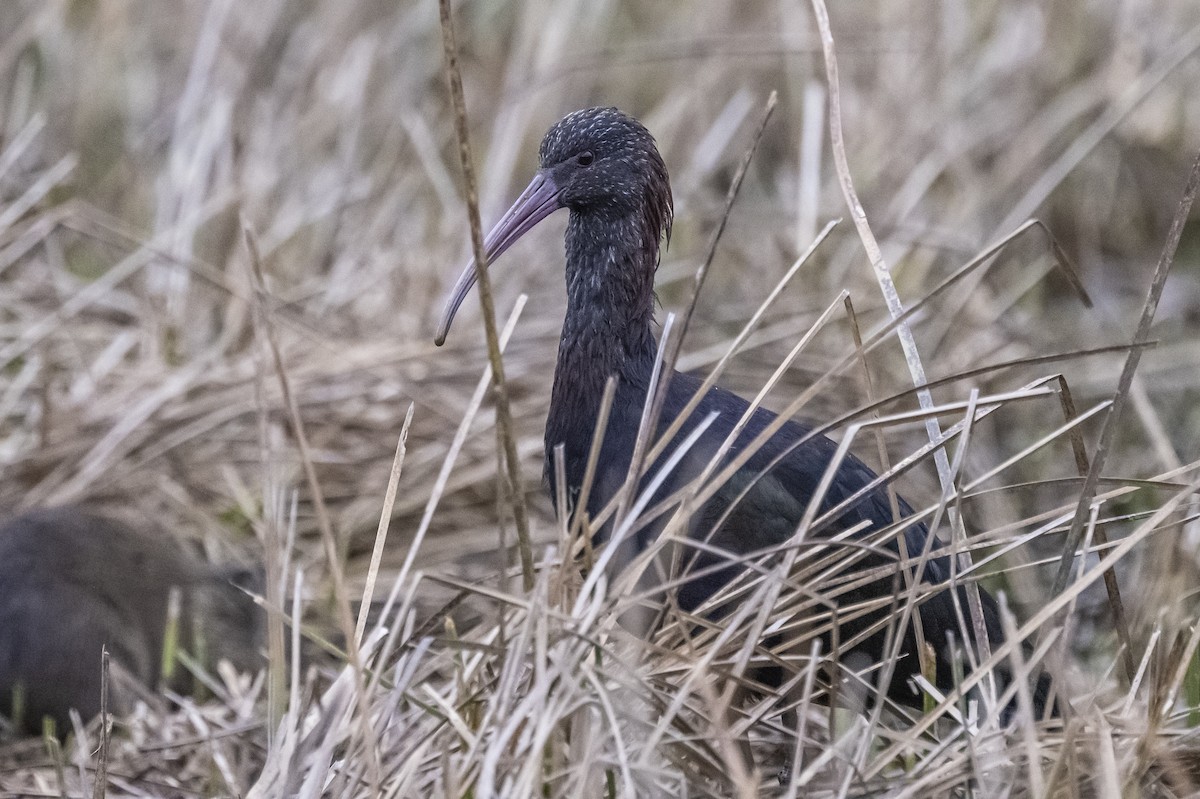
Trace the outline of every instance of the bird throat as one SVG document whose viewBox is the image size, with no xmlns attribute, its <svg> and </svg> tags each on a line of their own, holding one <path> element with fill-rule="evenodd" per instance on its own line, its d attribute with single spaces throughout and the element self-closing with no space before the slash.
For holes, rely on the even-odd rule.
<svg viewBox="0 0 1200 799">
<path fill-rule="evenodd" d="M 547 473 L 552 474 L 550 459 L 555 445 L 565 445 L 568 484 L 576 488 L 590 447 L 607 379 L 616 376 L 618 396 L 624 404 L 644 398 L 658 347 L 654 335 L 654 274 L 658 259 L 659 231 L 651 232 L 639 216 L 613 217 L 572 211 L 566 234 L 566 277 L 568 304 L 560 341 L 546 433 Z"/>
</svg>

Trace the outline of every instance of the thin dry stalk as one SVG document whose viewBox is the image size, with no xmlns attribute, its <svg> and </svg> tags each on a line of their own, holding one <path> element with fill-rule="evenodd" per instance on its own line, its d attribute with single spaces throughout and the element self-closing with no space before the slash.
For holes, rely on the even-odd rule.
<svg viewBox="0 0 1200 799">
<path fill-rule="evenodd" d="M 1127 354 L 1109 412 L 1105 419 L 1089 469 L 1078 499 L 1072 524 L 1065 541 L 1060 563 L 1052 588 L 1052 594 L 1060 594 L 1066 587 L 1070 577 L 1070 569 L 1082 534 L 1088 507 L 1093 501 L 1097 486 L 1121 419 L 1121 412 L 1143 351 L 1141 346 L 1148 341 L 1150 329 L 1187 220 L 1200 185 L 1200 153 L 1192 166 L 1161 252 L 1133 339 L 1131 348 Z"/>
<path fill-rule="evenodd" d="M 271 354 L 282 397 L 289 413 L 292 427 L 317 516 L 332 584 L 337 619 L 346 643 L 347 659 L 360 689 L 356 693 L 360 703 L 361 728 L 368 745 L 367 755 L 373 796 L 378 796 L 381 790 L 382 775 L 377 754 L 376 737 L 369 721 L 364 667 L 356 638 L 343 571 L 344 565 L 338 553 L 338 546 L 324 501 L 324 496 L 314 468 L 312 456 L 301 415 L 293 394 L 271 322 L 261 301 L 257 306 L 261 329 Z M 248 229 L 244 230 L 256 295 L 265 297 L 266 291 L 258 250 L 253 234 Z"/>
<path fill-rule="evenodd" d="M 524 589 L 529 592 L 534 586 L 534 567 L 529 525 L 508 391 L 495 316 L 494 304 L 487 272 L 488 263 L 484 249 L 478 197 L 470 146 L 464 96 L 458 59 L 450 0 L 439 0 L 439 7 L 446 78 L 449 82 L 460 163 L 463 174 L 473 254 L 475 259 L 476 287 L 480 302 L 493 380 L 492 386 L 496 408 L 498 445 L 503 450 L 520 554 Z"/>
<path fill-rule="evenodd" d="M 380 566 L 405 455 L 408 436 L 411 425 L 415 405 L 410 403 L 400 432 L 384 499 L 378 528 L 362 598 L 357 623 L 355 629 L 355 640 L 361 643 L 374 593 L 375 586 Z"/>
<path fill-rule="evenodd" d="M 859 200 L 850 174 L 842 131 L 841 94 L 835 50 L 827 11 L 823 0 L 811 0 L 820 33 L 829 87 L 829 114 L 830 140 L 839 181 L 850 215 L 870 261 L 892 320 L 897 323 L 896 330 L 922 408 L 927 411 L 933 407 L 932 395 L 928 388 L 925 373 L 911 328 L 901 321 L 905 311 L 886 262 Z M 943 492 L 948 493 L 953 490 L 948 458 L 943 450 L 934 453 L 934 460 Z M 937 418 L 929 417 L 925 424 L 930 442 L 942 437 Z"/>
</svg>

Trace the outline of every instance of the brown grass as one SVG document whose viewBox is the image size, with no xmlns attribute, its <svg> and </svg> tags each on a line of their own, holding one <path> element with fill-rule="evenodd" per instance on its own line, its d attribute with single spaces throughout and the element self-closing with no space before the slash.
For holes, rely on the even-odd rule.
<svg viewBox="0 0 1200 799">
<path fill-rule="evenodd" d="M 269 677 L 217 676 L 212 701 L 146 708 L 116 727 L 108 755 L 108 795 L 677 796 L 1186 795 L 1200 787 L 1197 460 L 1200 456 L 1200 243 L 1193 211 L 1110 440 L 1066 591 L 1050 588 L 1200 135 L 1200 10 L 1189 0 L 1090 4 L 882 2 L 831 5 L 846 167 L 904 307 L 946 446 L 948 485 L 938 478 L 928 424 L 861 239 L 848 221 L 817 234 L 847 210 L 829 146 L 826 68 L 809 4 L 475 3 L 457 8 L 458 43 L 484 225 L 495 219 L 532 170 L 539 135 L 566 111 L 589 104 L 618 104 L 651 127 L 672 170 L 677 224 L 657 281 L 664 311 L 683 311 L 759 111 L 773 89 L 780 100 L 741 188 L 683 341 L 679 362 L 773 408 L 818 419 L 879 467 L 970 564 L 964 576 L 1005 592 L 1017 634 L 1036 644 L 1027 668 L 1050 668 L 1074 708 L 1063 723 L 999 727 L 986 666 L 963 676 L 981 683 L 982 701 L 932 697 L 930 713 L 831 711 L 812 645 L 841 586 L 827 578 L 852 551 L 792 548 L 729 592 L 752 597 L 720 627 L 670 615 L 652 636 L 632 636 L 617 620 L 653 597 L 637 587 L 642 562 L 621 575 L 582 574 L 541 487 L 542 429 L 562 314 L 560 222 L 547 222 L 492 270 L 514 436 L 539 570 L 532 591 L 522 591 L 510 507 L 498 485 L 495 415 L 475 301 L 468 301 L 444 350 L 430 342 L 442 297 L 470 250 L 436 4 L 48 1 L 0 6 L 0 402 L 0 509 L 75 501 L 118 504 L 201 546 L 212 559 L 267 559 L 277 628 Z M 0 796 L 91 793 L 96 726 L 56 753 L 41 742 L 0 744 Z M 287 662 L 282 638 L 300 641 L 285 615 L 321 637 L 358 627 L 361 668 Z M 796 675 L 785 693 L 732 691 L 749 664 L 784 660 Z M 356 607 L 370 581 L 375 602 L 364 625 L 337 612 L 335 581 Z M 1130 647 L 1119 646 L 1107 571 L 1124 603 Z M 753 646 L 763 630 L 788 633 L 786 651 Z M 1085 308 L 1060 267 L 1070 262 L 1095 306 Z M 264 294 L 257 298 L 246 231 L 260 252 Z M 282 387 L 285 382 L 307 439 L 303 458 Z M 990 247 L 1036 216 L 1064 253 L 1035 224 L 993 252 Z M 314 484 L 327 507 L 329 538 L 323 543 Z"/>
</svg>

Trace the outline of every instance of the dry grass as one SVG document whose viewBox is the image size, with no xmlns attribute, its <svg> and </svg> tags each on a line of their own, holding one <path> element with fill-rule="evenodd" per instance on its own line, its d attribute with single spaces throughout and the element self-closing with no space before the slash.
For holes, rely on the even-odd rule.
<svg viewBox="0 0 1200 799">
<path fill-rule="evenodd" d="M 808 3 L 714 2 L 695 7 L 572 2 L 476 3 L 458 9 L 458 38 L 485 224 L 496 218 L 531 171 L 538 136 L 565 111 L 591 104 L 618 104 L 651 127 L 673 172 L 677 224 L 657 282 L 665 311 L 685 308 L 735 167 L 770 90 L 781 99 L 739 195 L 684 340 L 679 367 L 708 373 L 720 362 L 722 385 L 822 421 L 876 464 L 902 473 L 899 489 L 972 564 L 968 576 L 1005 592 L 1020 631 L 1073 704 L 1064 723 L 999 728 L 986 668 L 964 675 L 982 686 L 976 701 L 931 699 L 931 713 L 830 711 L 811 645 L 842 586 L 827 578 L 853 551 L 793 548 L 729 591 L 755 597 L 719 628 L 669 615 L 654 635 L 632 636 L 617 621 L 647 599 L 631 569 L 606 586 L 600 569 L 582 576 L 541 489 L 542 430 L 562 308 L 560 221 L 547 223 L 492 270 L 501 328 L 524 292 L 531 298 L 508 335 L 504 367 L 539 568 L 533 591 L 523 591 L 499 474 L 483 337 L 469 301 L 444 351 L 430 342 L 442 295 L 469 251 L 436 4 L 38 0 L 0 9 L 0 508 L 83 500 L 128 506 L 219 559 L 266 557 L 273 579 L 267 600 L 324 634 L 343 628 L 314 488 L 318 486 L 346 594 L 357 604 L 379 551 L 375 601 L 354 666 L 299 669 L 276 640 L 270 677 L 216 681 L 216 701 L 152 709 L 118 727 L 108 753 L 109 795 L 674 796 L 1186 795 L 1200 786 L 1197 467 L 1200 456 L 1200 236 L 1193 220 L 1183 239 L 1113 437 L 1070 586 L 1056 597 L 1049 590 L 1151 278 L 1200 138 L 1200 11 L 1191 0 L 1132 0 L 1119 4 L 840 2 L 831 7 L 848 169 L 908 315 L 948 447 L 949 488 L 942 489 L 906 362 L 859 236 L 847 220 L 790 274 L 829 219 L 847 214 L 828 144 L 825 65 Z M 39 741 L 0 748 L 0 796 L 90 793 L 96 728 L 56 759 Z M 1029 229 L 988 259 L 972 260 L 1036 215 L 1062 246 L 1095 304 L 1080 303 L 1040 228 Z M 786 693 L 734 690 L 749 664 L 786 660 L 795 676 Z M 1121 649 L 1103 575 L 1109 568 L 1124 602 L 1130 646 Z M 784 276 L 790 279 L 728 360 L 731 345 Z M 265 291 L 258 295 L 245 231 L 259 250 Z M 786 632 L 787 649 L 749 646 L 764 632 Z M 304 427 L 308 460 L 302 459 L 283 385 Z M 847 292 L 864 342 L 861 356 L 841 292 Z M 843 670 L 843 704 L 861 681 Z M 265 342 L 277 341 L 282 376 Z"/>
</svg>

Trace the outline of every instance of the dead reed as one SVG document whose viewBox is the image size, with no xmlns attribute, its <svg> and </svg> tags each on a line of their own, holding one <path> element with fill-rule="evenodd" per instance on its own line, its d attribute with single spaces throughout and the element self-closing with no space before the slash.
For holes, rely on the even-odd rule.
<svg viewBox="0 0 1200 799">
<path fill-rule="evenodd" d="M 541 489 L 542 429 L 562 307 L 559 228 L 548 223 L 494 269 L 494 292 L 516 454 L 537 567 L 532 590 L 523 590 L 510 501 L 501 489 L 486 347 L 465 316 L 444 351 L 430 341 L 443 292 L 470 250 L 436 4 L 159 3 L 42 1 L 0 7 L 0 508 L 84 500 L 120 504 L 218 556 L 267 558 L 277 625 L 270 673 L 253 681 L 218 674 L 212 701 L 143 708 L 110 738 L 107 795 L 311 796 L 1186 796 L 1198 786 L 1200 459 L 1200 236 L 1186 214 L 1152 327 L 1134 335 L 1200 139 L 1200 13 L 1189 0 L 1135 0 L 1116 6 L 1020 2 L 839 4 L 830 9 L 845 167 L 838 171 L 829 146 L 827 61 L 810 5 L 718 1 L 693 7 L 542 0 L 457 7 L 458 44 L 484 224 L 503 210 L 545 127 L 572 107 L 613 103 L 639 116 L 655 134 L 673 173 L 677 224 L 657 281 L 664 311 L 683 311 L 717 225 L 725 224 L 677 362 L 780 411 L 813 417 L 889 476 L 963 562 L 961 577 L 1003 592 L 1032 658 L 1010 644 L 963 674 L 963 691 L 929 697 L 929 712 L 830 710 L 828 692 L 870 691 L 875 664 L 829 673 L 814 646 L 845 583 L 830 579 L 854 548 L 798 544 L 753 567 L 726 595 L 751 598 L 719 626 L 669 609 L 652 635 L 632 636 L 617 619 L 653 600 L 636 581 L 654 553 L 618 576 L 578 568 L 586 533 L 558 523 Z M 35 741 L 0 745 L 0 795 L 80 795 L 93 789 L 95 728 L 61 752 Z M 1009 658 L 1018 671 L 1049 668 L 1072 707 L 1062 722 L 1001 727 L 987 665 Z M 861 238 L 842 199 L 850 178 L 904 310 L 884 304 Z M 356 638 L 357 667 L 287 661 L 282 639 L 338 638 Z M 780 99 L 726 222 L 724 197 L 770 90 Z M 784 663 L 793 677 L 784 692 L 757 691 L 751 666 Z M 930 387 L 922 403 L 895 331 L 908 329 Z M 621 522 L 629 529 L 657 511 L 629 495 Z M 1087 557 L 1063 561 L 1064 541 L 1074 528 Z M 897 596 L 898 614 L 921 598 L 916 586 Z M 342 617 L 337 584 L 362 614 Z M 258 285 L 246 232 L 258 248 Z"/>
</svg>

